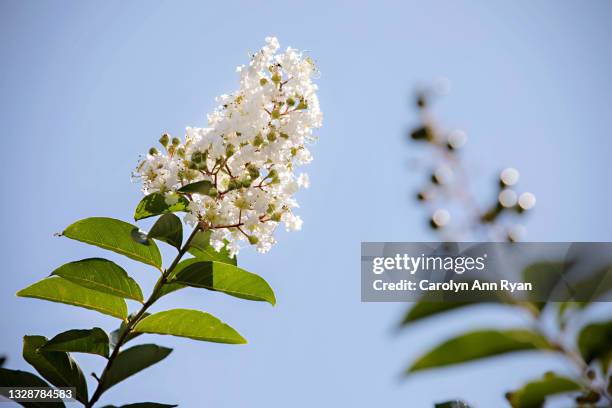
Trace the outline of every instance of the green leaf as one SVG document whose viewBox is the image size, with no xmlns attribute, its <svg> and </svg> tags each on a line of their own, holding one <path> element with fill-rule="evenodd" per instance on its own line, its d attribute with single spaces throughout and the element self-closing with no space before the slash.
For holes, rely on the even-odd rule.
<svg viewBox="0 0 612 408">
<path fill-rule="evenodd" d="M 527 266 L 523 271 L 523 278 L 524 282 L 528 282 L 533 284 L 534 289 L 530 295 L 531 298 L 536 299 L 549 299 L 551 295 L 562 281 L 566 266 L 565 262 L 543 261 L 539 261 Z"/>
<path fill-rule="evenodd" d="M 543 406 L 547 397 L 557 394 L 581 390 L 582 388 L 579 384 L 574 381 L 551 372 L 546 374 L 540 379 L 529 382 L 519 389 L 515 391 L 508 393 L 506 397 L 513 408 L 539 408 Z"/>
<path fill-rule="evenodd" d="M 456 400 L 454 401 L 448 401 L 440 403 L 436 403 L 434 407 L 435 408 L 470 408 L 469 405 L 462 401 Z"/>
<path fill-rule="evenodd" d="M 127 316 L 127 306 L 125 302 L 122 298 L 110 295 L 80 286 L 66 279 L 59 277 L 51 277 L 42 280 L 28 287 L 17 292 L 17 296 L 35 298 L 82 307 L 100 312 L 124 320 Z"/>
<path fill-rule="evenodd" d="M 535 349 L 552 349 L 552 347 L 544 337 L 532 331 L 520 329 L 512 330 L 486 330 L 470 332 L 451 339 L 440 344 L 413 363 L 409 369 L 408 373 L 426 369 L 451 365 L 512 352 Z"/>
<path fill-rule="evenodd" d="M 123 405 L 119 407 L 111 405 L 104 406 L 103 408 L 171 408 L 179 406 L 177 405 L 173 405 L 157 403 L 149 402 L 144 402 L 140 403 L 135 403 L 131 404 Z"/>
<path fill-rule="evenodd" d="M 210 191 L 214 186 L 210 181 L 206 180 L 202 180 L 197 182 L 191 183 L 184 186 L 179 189 L 178 192 L 183 193 L 195 193 L 203 195 L 208 195 Z"/>
<path fill-rule="evenodd" d="M 49 387 L 48 383 L 36 375 L 26 371 L 14 370 L 0 368 L 0 384 L 4 387 L 18 388 L 27 387 Z M 65 408 L 65 404 L 61 401 L 53 402 L 19 402 L 19 404 L 27 408 Z M 3 395 L 8 399 L 8 390 L 1 393 Z"/>
<path fill-rule="evenodd" d="M 135 211 L 134 218 L 136 221 L 161 214 L 175 212 L 186 211 L 189 204 L 189 202 L 185 197 L 178 195 L 178 201 L 174 204 L 170 205 L 166 203 L 164 194 L 158 193 L 153 193 L 144 197 L 139 203 Z"/>
<path fill-rule="evenodd" d="M 93 217 L 78 221 L 70 225 L 63 231 L 62 235 L 72 239 L 76 240 L 110 250 L 138 261 L 151 265 L 160 269 L 162 264 L 161 255 L 154 241 L 146 238 L 139 237 L 138 232 L 138 227 L 122 221 L 111 218 L 99 217 Z"/>
<path fill-rule="evenodd" d="M 159 346 L 152 344 L 136 345 L 119 353 L 108 371 L 103 381 L 102 389 L 106 390 L 110 388 L 114 385 L 162 360 L 170 354 L 172 349 Z"/>
<path fill-rule="evenodd" d="M 143 295 L 141 289 L 134 279 L 130 277 L 124 269 L 110 260 L 99 258 L 91 258 L 65 264 L 53 271 L 51 275 L 59 276 L 81 286 L 101 292 L 138 301 L 143 303 Z"/>
<path fill-rule="evenodd" d="M 141 320 L 134 329 L 135 332 L 179 336 L 204 341 L 234 344 L 243 344 L 247 342 L 240 334 L 231 327 L 210 314 L 200 311 L 184 309 L 174 309 L 167 311 L 156 313 Z"/>
<path fill-rule="evenodd" d="M 58 387 L 74 387 L 76 390 L 76 399 L 84 403 L 87 401 L 88 397 L 87 385 L 82 372 L 77 363 L 66 352 L 48 351 L 39 350 L 46 344 L 47 340 L 44 336 L 24 336 L 23 347 L 23 356 L 25 360 L 37 370 L 40 375 L 41 375 L 52 384 Z"/>
<path fill-rule="evenodd" d="M 586 326 L 579 332 L 577 343 L 581 354 L 586 362 L 589 363 L 596 359 L 600 359 L 606 369 L 612 353 L 612 321 L 593 323 Z"/>
<path fill-rule="evenodd" d="M 199 231 L 191 241 L 188 251 L 194 256 L 203 260 L 213 261 L 237 265 L 237 261 L 236 257 L 230 257 L 226 248 L 222 248 L 218 253 L 210 244 L 210 239 L 211 231 Z"/>
<path fill-rule="evenodd" d="M 148 234 L 148 238 L 153 238 L 166 243 L 180 250 L 182 244 L 183 234 L 183 230 L 181 221 L 176 215 L 169 213 L 170 214 L 165 214 L 160 217 L 153 226 Z"/>
<path fill-rule="evenodd" d="M 207 261 L 205 262 L 194 262 L 184 267 L 177 274 L 174 281 L 189 286 L 203 288 L 228 294 L 232 296 L 248 300 L 265 301 L 275 306 L 276 299 L 273 291 L 267 282 L 259 276 L 233 265 L 216 262 Z"/>
<path fill-rule="evenodd" d="M 46 343 L 40 350 L 46 351 L 81 352 L 83 353 L 96 354 L 107 358 L 109 354 L 109 339 L 107 334 L 100 328 L 96 328 L 84 330 L 71 330 L 58 334 Z"/>
</svg>

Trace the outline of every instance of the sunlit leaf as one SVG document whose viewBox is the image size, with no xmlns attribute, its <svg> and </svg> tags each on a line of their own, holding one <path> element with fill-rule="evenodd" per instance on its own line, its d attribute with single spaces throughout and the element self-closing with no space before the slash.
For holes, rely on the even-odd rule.
<svg viewBox="0 0 612 408">
<path fill-rule="evenodd" d="M 76 390 L 76 399 L 82 402 L 86 402 L 88 398 L 88 393 L 86 381 L 80 368 L 76 362 L 66 352 L 48 351 L 44 351 L 39 349 L 46 344 L 47 340 L 44 336 L 24 336 L 23 347 L 23 356 L 26 361 L 36 369 L 39 374 L 52 384 L 58 387 L 74 387 Z"/>
<path fill-rule="evenodd" d="M 139 203 L 135 211 L 134 218 L 136 221 L 150 217 L 166 213 L 175 212 L 186 211 L 189 202 L 184 196 L 177 195 L 177 203 L 170 205 L 167 203 L 164 195 L 159 193 L 153 193 L 144 197 Z"/>
<path fill-rule="evenodd" d="M 122 298 L 83 287 L 61 277 L 51 277 L 42 280 L 28 287 L 17 292 L 17 296 L 35 298 L 82 307 L 100 312 L 121 319 L 125 319 L 127 315 L 127 306 L 125 302 Z"/>
<path fill-rule="evenodd" d="M 56 275 L 71 281 L 81 286 L 120 297 L 132 299 L 141 302 L 143 301 L 143 295 L 141 289 L 134 279 L 130 277 L 124 269 L 110 260 L 99 258 L 91 258 L 65 264 L 53 271 L 51 275 Z"/>
<path fill-rule="evenodd" d="M 528 330 L 515 329 L 513 330 L 488 330 L 476 331 L 460 335 L 444 342 L 437 346 L 415 361 L 408 370 L 409 373 L 421 370 L 451 365 L 498 355 L 519 351 L 539 349 L 549 349 L 553 348 L 545 338 L 539 334 Z"/>
<path fill-rule="evenodd" d="M 110 250 L 146 264 L 161 268 L 162 261 L 160 253 L 154 241 L 149 239 L 142 241 L 136 239 L 133 232 L 138 231 L 138 227 L 117 219 L 101 217 L 93 217 L 78 221 L 72 224 L 63 231 L 62 235 L 76 240 Z"/>
<path fill-rule="evenodd" d="M 188 251 L 193 255 L 201 260 L 207 260 L 237 265 L 237 261 L 236 257 L 230 257 L 227 249 L 223 248 L 218 253 L 210 244 L 210 239 L 211 231 L 199 231 L 191 242 Z"/>
<path fill-rule="evenodd" d="M 46 351 L 81 352 L 83 353 L 96 354 L 107 358 L 109 354 L 109 339 L 107 334 L 101 328 L 97 328 L 82 330 L 71 330 L 58 334 L 46 343 L 40 350 Z"/>
<path fill-rule="evenodd" d="M 183 309 L 175 309 L 153 314 L 145 318 L 138 323 L 134 329 L 135 332 L 148 333 L 185 337 L 197 340 L 222 343 L 237 344 L 243 344 L 247 342 L 237 331 L 217 318 L 207 313 L 195 310 Z"/>
<path fill-rule="evenodd" d="M 102 388 L 105 391 L 114 385 L 162 360 L 170 354 L 172 349 L 167 348 L 151 344 L 144 344 L 135 346 L 120 352 L 115 359 L 103 381 Z"/>
<path fill-rule="evenodd" d="M 276 301 L 274 293 L 268 283 L 261 277 L 236 266 L 224 263 L 207 261 L 208 262 L 194 262 L 186 266 L 179 271 L 175 277 L 176 282 L 189 286 L 203 288 L 228 294 L 232 296 L 249 300 L 264 301 L 274 305 Z"/>
</svg>

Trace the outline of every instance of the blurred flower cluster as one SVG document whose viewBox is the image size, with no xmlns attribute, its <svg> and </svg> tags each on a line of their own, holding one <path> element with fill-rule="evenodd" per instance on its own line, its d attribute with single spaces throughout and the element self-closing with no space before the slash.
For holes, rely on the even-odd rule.
<svg viewBox="0 0 612 408">
<path fill-rule="evenodd" d="M 535 196 L 528 192 L 518 193 L 516 189 L 520 174 L 515 168 L 507 168 L 501 171 L 497 183 L 497 190 L 492 203 L 481 209 L 481 205 L 471 193 L 469 180 L 460 153 L 467 142 L 467 133 L 459 129 L 449 131 L 438 128 L 429 109 L 430 105 L 434 97 L 447 92 L 449 85 L 447 80 L 438 80 L 433 86 L 417 91 L 415 101 L 420 117 L 420 122 L 410 133 L 410 139 L 415 142 L 424 144 L 431 148 L 432 156 L 427 162 L 428 179 L 426 183 L 415 197 L 429 208 L 429 224 L 432 228 L 440 231 L 446 240 L 470 240 L 474 239 L 520 241 L 525 234 L 525 229 L 523 225 L 510 219 L 515 219 L 534 207 L 536 200 Z"/>
<path fill-rule="evenodd" d="M 240 78 L 240 88 L 234 93 L 218 97 L 219 106 L 208 118 L 208 126 L 204 128 L 187 128 L 184 140 L 165 134 L 159 139 L 162 149 L 151 148 L 146 156 L 138 165 L 136 175 L 142 182 L 144 194 L 163 193 L 168 205 L 185 198 L 189 201 L 185 221 L 211 231 L 211 243 L 218 251 L 225 246 L 232 255 L 237 254 L 243 241 L 255 245 L 260 252 L 267 252 L 275 242 L 273 234 L 279 223 L 283 223 L 287 230 L 300 230 L 303 221 L 293 211 L 298 205 L 293 196 L 302 187 L 307 188 L 309 184 L 308 174 L 295 174 L 296 167 L 311 162 L 312 156 L 306 145 L 315 139 L 312 131 L 322 126 L 322 117 L 316 92 L 318 88 L 312 81 L 317 72 L 313 61 L 297 50 L 290 47 L 280 54 L 277 38 L 268 37 L 263 48 L 251 56 L 250 64 L 236 68 Z M 185 188 L 191 185 L 199 188 Z"/>
</svg>

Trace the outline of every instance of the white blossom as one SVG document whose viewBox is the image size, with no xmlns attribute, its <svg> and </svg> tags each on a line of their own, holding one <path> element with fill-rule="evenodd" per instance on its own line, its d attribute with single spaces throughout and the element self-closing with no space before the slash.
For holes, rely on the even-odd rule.
<svg viewBox="0 0 612 408">
<path fill-rule="evenodd" d="M 249 65 L 237 67 L 240 86 L 236 92 L 217 97 L 219 105 L 208 117 L 207 128 L 187 127 L 184 140 L 163 135 L 160 141 L 165 149 L 161 152 L 153 148 L 138 166 L 137 175 L 142 181 L 143 194 L 164 193 L 166 204 L 171 205 L 178 203 L 180 187 L 199 181 L 209 181 L 213 186 L 207 194 L 183 194 L 189 201 L 185 222 L 211 230 L 211 244 L 217 251 L 225 247 L 232 254 L 238 253 L 242 242 L 255 245 L 258 251 L 267 252 L 275 242 L 274 231 L 281 222 L 288 231 L 299 230 L 304 222 L 292 211 L 299 206 L 293 196 L 301 188 L 307 188 L 310 182 L 307 174 L 295 175 L 294 171 L 297 166 L 311 162 L 313 157 L 305 145 L 314 140 L 313 130 L 322 126 L 322 115 L 316 93 L 318 88 L 312 81 L 317 69 L 311 59 L 290 47 L 280 54 L 278 39 L 268 36 L 262 49 L 251 56 Z"/>
</svg>

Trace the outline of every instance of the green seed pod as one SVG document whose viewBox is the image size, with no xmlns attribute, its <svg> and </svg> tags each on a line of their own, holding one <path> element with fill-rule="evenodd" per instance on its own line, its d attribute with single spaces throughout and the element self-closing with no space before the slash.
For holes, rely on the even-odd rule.
<svg viewBox="0 0 612 408">
<path fill-rule="evenodd" d="M 268 80 L 265 78 L 261 78 L 259 82 L 261 86 L 263 86 L 267 84 Z"/>
<path fill-rule="evenodd" d="M 272 76 L 271 80 L 276 84 L 280 83 L 282 79 L 280 75 L 279 74 L 275 72 Z"/>
<path fill-rule="evenodd" d="M 248 235 L 248 240 L 251 245 L 254 245 L 258 243 L 258 238 L 256 236 L 252 235 L 250 235 L 249 237 Z"/>
<path fill-rule="evenodd" d="M 160 138 L 159 140 L 160 144 L 166 147 L 169 141 L 169 135 L 166 133 L 164 133 Z"/>
<path fill-rule="evenodd" d="M 172 140 L 172 145 L 177 146 L 180 144 L 180 139 L 175 137 L 173 137 Z"/>
<path fill-rule="evenodd" d="M 155 147 L 151 147 L 153 148 L 150 148 L 148 153 L 153 156 L 154 155 L 160 154 L 159 153 L 159 152 Z"/>
</svg>

